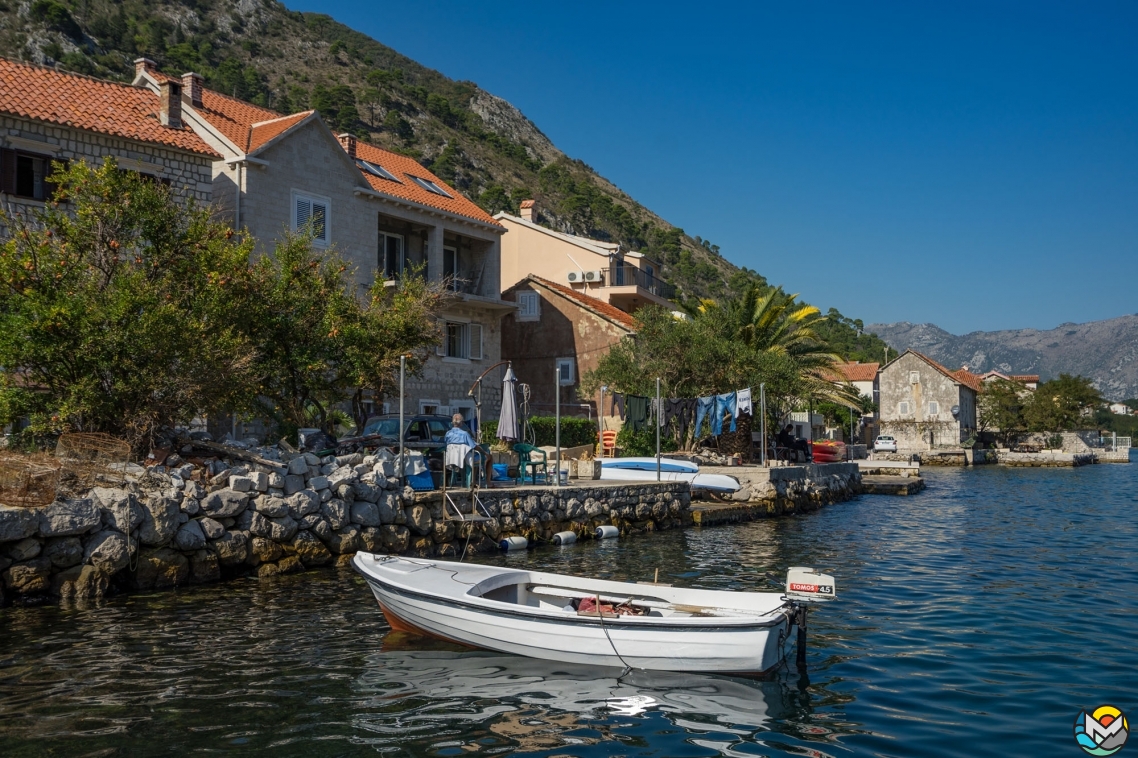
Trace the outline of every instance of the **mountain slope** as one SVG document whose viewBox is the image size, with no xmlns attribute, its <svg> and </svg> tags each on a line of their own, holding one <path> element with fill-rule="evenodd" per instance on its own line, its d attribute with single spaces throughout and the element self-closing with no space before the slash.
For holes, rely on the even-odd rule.
<svg viewBox="0 0 1138 758">
<path fill-rule="evenodd" d="M 1052 330 L 1019 329 L 954 335 L 932 324 L 914 324 L 907 322 L 868 325 L 865 329 L 875 333 L 896 350 L 915 349 L 953 368 L 964 365 L 979 373 L 994 369 L 1007 373 L 1039 374 L 1044 381 L 1064 373 L 1089 377 L 1106 397 L 1115 400 L 1138 397 L 1138 315 L 1126 315 L 1117 318 L 1081 324 L 1066 323 Z"/>
</svg>

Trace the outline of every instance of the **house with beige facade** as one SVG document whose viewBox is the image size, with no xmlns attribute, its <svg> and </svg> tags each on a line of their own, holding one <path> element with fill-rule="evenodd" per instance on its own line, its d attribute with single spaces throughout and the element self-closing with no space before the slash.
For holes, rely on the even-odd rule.
<svg viewBox="0 0 1138 758">
<path fill-rule="evenodd" d="M 660 278 L 661 267 L 659 263 L 638 252 L 624 250 L 620 245 L 556 231 L 538 224 L 534 200 L 526 200 L 521 203 L 520 216 L 500 212 L 493 217 L 509 232 L 502 241 L 501 287 L 505 290 L 524 280 L 530 274 L 563 285 L 629 313 L 648 304 L 656 304 L 674 310 L 675 287 Z"/>
<path fill-rule="evenodd" d="M 503 297 L 514 300 L 518 308 L 502 320 L 502 359 L 511 361 L 519 381 L 530 386 L 530 410 L 532 415 L 551 415 L 559 395 L 562 414 L 598 417 L 597 397 L 582 395 L 579 390 L 581 377 L 597 367 L 601 358 L 624 337 L 634 334 L 638 325 L 634 317 L 611 304 L 568 286 L 531 274 L 503 292 Z"/>
<path fill-rule="evenodd" d="M 159 72 L 151 60 L 138 59 L 134 86 L 157 93 L 173 85 L 181 89 L 181 118 L 219 156 L 212 163 L 212 203 L 238 228 L 254 236 L 261 254 L 268 254 L 283 233 L 311 226 L 316 247 L 334 250 L 353 266 L 360 295 L 379 277 L 390 286 L 412 271 L 422 271 L 430 281 L 444 282 L 454 293 L 454 303 L 441 315 L 442 343 L 420 376 L 408 379 L 406 412 L 473 414 L 474 402 L 467 392 L 477 377 L 500 360 L 500 320 L 514 305 L 501 300 L 501 241 L 506 227 L 411 158 L 377 148 L 346 134 L 334 135 L 315 110 L 283 115 L 204 88 L 201 77 L 191 72 L 176 79 Z M 485 382 L 482 401 L 495 408 L 501 383 Z M 372 412 L 397 411 L 397 399 L 388 398 Z"/>
<path fill-rule="evenodd" d="M 964 369 L 952 371 L 922 354 L 912 350 L 908 350 L 881 368 L 878 375 L 880 391 L 880 434 L 895 436 L 901 451 L 918 451 L 958 447 L 977 432 L 977 395 L 981 388 L 980 377 Z"/>
<path fill-rule="evenodd" d="M 50 201 L 54 188 L 51 179 L 53 163 L 82 160 L 96 166 L 112 156 L 120 169 L 133 171 L 169 186 L 177 197 L 206 204 L 212 199 L 212 165 L 222 156 L 181 119 L 179 86 L 165 86 L 147 90 L 0 57 L 0 200 L 8 212 L 29 220 Z"/>
</svg>

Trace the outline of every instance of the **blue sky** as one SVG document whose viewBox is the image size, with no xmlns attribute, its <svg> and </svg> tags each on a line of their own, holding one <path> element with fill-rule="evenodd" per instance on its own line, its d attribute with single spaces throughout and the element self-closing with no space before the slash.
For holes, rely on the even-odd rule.
<svg viewBox="0 0 1138 758">
<path fill-rule="evenodd" d="M 350 0 L 320 3 L 288 1 L 289 8 L 324 12 L 452 78 L 471 80 L 520 107 L 567 155 L 583 160 L 666 220 L 719 245 L 727 259 L 752 268 L 825 309 L 834 306 L 850 317 L 873 321 L 931 321 L 957 334 L 978 329 L 1045 328 L 1138 312 L 1138 3 L 782 3 L 776 4 L 459 2 L 433 0 L 379 4 Z"/>
</svg>

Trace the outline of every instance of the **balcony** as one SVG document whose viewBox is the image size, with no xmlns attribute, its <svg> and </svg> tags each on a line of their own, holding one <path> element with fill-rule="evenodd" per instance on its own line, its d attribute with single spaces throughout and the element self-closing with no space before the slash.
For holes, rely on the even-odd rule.
<svg viewBox="0 0 1138 758">
<path fill-rule="evenodd" d="M 613 263 L 609 268 L 605 287 L 635 287 L 643 290 L 648 294 L 667 301 L 673 301 L 676 296 L 676 286 L 667 283 L 635 266 L 629 264 Z"/>
</svg>

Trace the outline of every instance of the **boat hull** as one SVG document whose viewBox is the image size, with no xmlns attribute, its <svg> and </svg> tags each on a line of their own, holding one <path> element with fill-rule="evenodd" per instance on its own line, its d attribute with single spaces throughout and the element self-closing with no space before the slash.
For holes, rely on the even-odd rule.
<svg viewBox="0 0 1138 758">
<path fill-rule="evenodd" d="M 755 622 L 716 626 L 672 622 L 655 624 L 627 620 L 623 617 L 596 619 L 567 613 L 558 618 L 536 616 L 522 608 L 492 609 L 458 599 L 437 597 L 402 586 L 373 571 L 358 558 L 354 560 L 357 569 L 365 577 L 389 624 L 396 630 L 425 635 L 476 648 L 562 662 L 666 671 L 692 671 L 747 674 L 759 674 L 774 667 L 783 659 L 795 628 L 789 614 L 777 613 Z"/>
<path fill-rule="evenodd" d="M 727 492 L 736 492 L 742 487 L 737 479 L 728 475 L 718 474 L 706 474 L 682 471 L 662 471 L 660 475 L 660 481 L 684 481 L 689 483 L 693 489 L 704 489 Z M 602 466 L 601 481 L 623 481 L 652 482 L 656 481 L 656 470 L 633 469 L 606 467 Z"/>
</svg>

